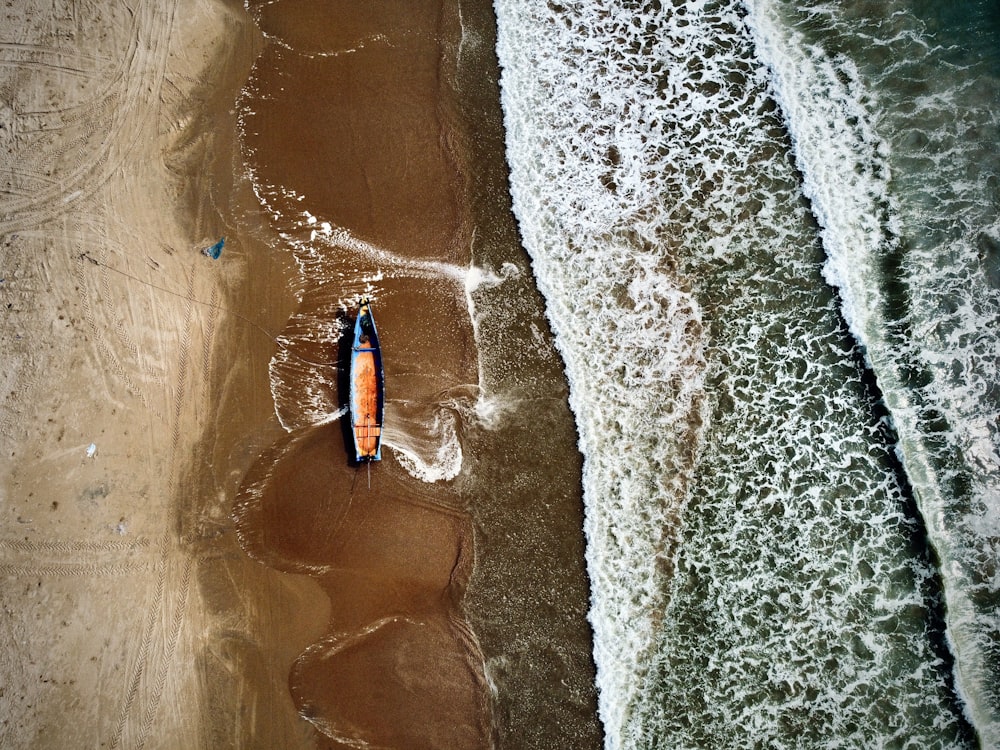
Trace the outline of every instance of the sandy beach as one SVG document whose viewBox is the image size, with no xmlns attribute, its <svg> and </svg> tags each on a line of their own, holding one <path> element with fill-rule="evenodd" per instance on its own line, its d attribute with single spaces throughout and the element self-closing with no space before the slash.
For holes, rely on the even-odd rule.
<svg viewBox="0 0 1000 750">
<path fill-rule="evenodd" d="M 253 372 L 273 346 L 269 338 L 230 313 L 244 294 L 248 248 L 231 236 L 218 262 L 200 252 L 230 231 L 241 190 L 234 182 L 233 102 L 262 40 L 238 4 L 185 1 L 165 4 L 18 3 L 1 11 L 0 34 L 0 339 L 4 351 L 0 411 L 0 602 L 0 746 L 14 748 L 99 747 L 313 747 L 315 732 L 297 717 L 287 690 L 287 671 L 297 655 L 321 632 L 330 604 L 306 577 L 277 574 L 248 560 L 236 544 L 228 517 L 232 493 L 274 421 L 267 385 Z M 274 303 L 248 311 L 264 329 L 263 310 L 281 318 L 285 270 L 256 264 L 256 285 Z M 220 398 L 240 401 L 239 422 L 217 420 Z"/>
<path fill-rule="evenodd" d="M 599 745 L 580 533 L 579 462 L 561 369 L 551 344 L 536 344 L 545 323 L 507 200 L 490 3 L 394 5 L 375 11 L 297 1 L 247 10 L 227 0 L 99 6 L 26 2 L 0 12 L 0 345 L 0 605 L 0 746 L 15 748 L 341 748 L 362 740 L 386 747 L 595 747 Z M 345 460 L 340 424 L 322 416 L 337 409 L 336 387 L 321 377 L 335 349 L 317 343 L 315 321 L 328 326 L 334 310 L 373 279 L 383 343 L 391 350 L 386 458 L 368 481 Z M 501 295 L 479 292 L 480 338 L 502 356 L 532 340 L 529 353 L 498 369 L 476 349 L 461 274 L 474 265 L 520 268 Z M 304 209 L 339 228 L 341 238 L 305 264 L 282 217 Z M 434 453 L 442 416 L 464 444 L 461 472 L 417 480 L 412 463 Z M 519 395 L 488 428 L 471 419 L 469 396 L 487 386 Z M 536 457 L 526 434 L 542 429 L 551 452 Z M 260 186 L 269 182 L 284 191 L 271 203 Z M 302 405 L 318 391 L 320 415 Z M 518 311 L 516 324 L 488 311 Z M 218 259 L 203 252 L 226 237 Z"/>
</svg>

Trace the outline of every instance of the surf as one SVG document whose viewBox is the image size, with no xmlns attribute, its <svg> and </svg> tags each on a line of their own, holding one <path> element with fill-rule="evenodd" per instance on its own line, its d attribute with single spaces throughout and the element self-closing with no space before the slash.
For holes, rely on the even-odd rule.
<svg viewBox="0 0 1000 750">
<path fill-rule="evenodd" d="M 898 438 L 897 448 L 939 562 L 957 683 L 967 713 L 985 745 L 1000 743 L 1000 696 L 994 677 L 1000 667 L 1000 645 L 995 637 L 995 602 L 1000 586 L 992 574 L 996 530 L 1000 525 L 1000 413 L 996 402 L 998 347 L 996 326 L 1000 297 L 987 260 L 1000 225 L 987 200 L 998 171 L 996 102 L 1000 100 L 995 47 L 998 34 L 969 4 L 922 17 L 905 3 L 892 4 L 889 25 L 851 18 L 850 9 L 825 9 L 822 15 L 797 13 L 777 2 L 750 3 L 759 50 L 771 69 L 804 179 L 804 189 L 821 224 L 827 256 L 824 275 L 841 293 L 848 322 L 879 382 Z"/>
<path fill-rule="evenodd" d="M 609 749 L 653 746 L 852 745 L 909 741 L 960 746 L 970 740 L 946 671 L 935 652 L 934 565 L 924 549 L 875 396 L 867 387 L 863 355 L 846 326 L 844 302 L 823 274 L 827 250 L 807 199 L 770 70 L 760 59 L 746 5 L 726 2 L 642 3 L 626 12 L 595 2 L 566 6 L 497 2 L 502 94 L 515 210 L 567 371 L 584 463 L 585 524 L 601 714 Z"/>
</svg>

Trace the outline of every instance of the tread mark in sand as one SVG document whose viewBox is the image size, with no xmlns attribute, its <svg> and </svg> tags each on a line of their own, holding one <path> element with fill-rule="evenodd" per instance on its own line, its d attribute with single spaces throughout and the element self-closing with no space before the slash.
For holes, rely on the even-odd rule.
<svg viewBox="0 0 1000 750">
<path fill-rule="evenodd" d="M 134 9 L 128 49 L 120 56 L 121 66 L 108 80 L 108 92 L 94 96 L 79 119 L 102 109 L 109 114 L 108 121 L 98 126 L 91 117 L 84 127 L 93 148 L 82 150 L 95 155 L 88 160 L 80 160 L 60 180 L 49 187 L 6 202 L 0 215 L 0 231 L 8 233 L 39 224 L 63 214 L 81 197 L 92 195 L 117 171 L 139 142 L 151 119 L 155 108 L 141 105 L 144 98 L 151 104 L 157 102 L 166 72 L 168 47 L 176 14 L 176 3 L 172 2 L 164 10 L 156 0 L 147 0 Z M 167 21 L 143 23 L 151 16 L 168 15 Z M 20 155 L 30 154 L 33 149 L 29 146 Z"/>
<path fill-rule="evenodd" d="M 148 570 L 154 566 L 150 562 L 123 562 L 103 565 L 91 563 L 75 563 L 34 565 L 28 564 L 0 564 L 0 575 L 5 576 L 28 577 L 36 576 L 55 577 L 116 577 L 133 575 Z"/>
<path fill-rule="evenodd" d="M 4 548 L 24 552 L 85 552 L 126 551 L 149 547 L 151 541 L 147 538 L 142 537 L 134 539 L 101 542 L 86 540 L 66 540 L 54 539 L 33 541 L 25 539 L 0 539 L 0 549 Z"/>
</svg>

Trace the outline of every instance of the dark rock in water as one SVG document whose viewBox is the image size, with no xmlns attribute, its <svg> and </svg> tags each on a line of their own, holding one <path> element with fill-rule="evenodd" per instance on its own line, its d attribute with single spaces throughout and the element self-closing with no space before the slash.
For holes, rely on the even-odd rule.
<svg viewBox="0 0 1000 750">
<path fill-rule="evenodd" d="M 1000 288 L 1000 240 L 984 232 L 978 237 L 979 254 L 989 284 L 995 288 Z"/>
</svg>

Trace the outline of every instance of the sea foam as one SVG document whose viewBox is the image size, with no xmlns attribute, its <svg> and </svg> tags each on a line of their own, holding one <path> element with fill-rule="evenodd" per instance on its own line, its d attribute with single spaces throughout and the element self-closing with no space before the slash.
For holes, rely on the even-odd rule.
<svg viewBox="0 0 1000 750">
<path fill-rule="evenodd" d="M 498 0 L 499 54 L 514 207 L 567 369 L 583 455 L 587 550 L 601 715 L 609 747 L 890 746 L 902 738 L 927 745 L 959 743 L 960 729 L 940 662 L 930 645 L 929 566 L 911 547 L 913 524 L 851 342 L 842 330 L 838 301 L 821 276 L 822 253 L 770 86 L 769 71 L 758 61 L 742 4 L 721 2 L 641 3 L 626 10 L 598 1 L 560 5 Z M 905 729 L 891 717 L 906 715 Z"/>
<path fill-rule="evenodd" d="M 1000 512 L 1000 408 L 992 394 L 999 388 L 1000 345 L 996 323 L 1000 310 L 1000 291 L 983 262 L 1000 221 L 982 199 L 997 182 L 1000 82 L 982 59 L 935 36 L 907 6 L 894 3 L 882 15 L 892 21 L 858 19 L 849 8 L 821 5 L 812 13 L 796 13 L 775 0 L 756 0 L 750 3 L 759 50 L 774 72 L 775 88 L 789 124 L 806 193 L 823 228 L 827 278 L 840 289 L 849 322 L 877 376 L 897 432 L 901 457 L 941 565 L 949 636 L 954 651 L 957 682 L 972 721 L 986 746 L 1000 745 L 1000 642 L 996 629 L 1000 582 L 994 573 Z"/>
</svg>

